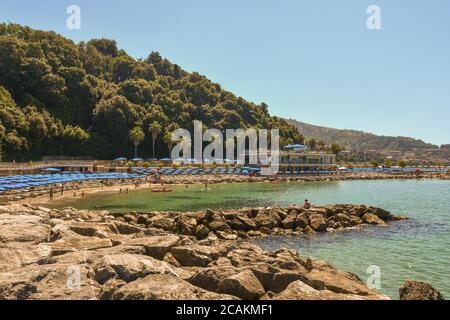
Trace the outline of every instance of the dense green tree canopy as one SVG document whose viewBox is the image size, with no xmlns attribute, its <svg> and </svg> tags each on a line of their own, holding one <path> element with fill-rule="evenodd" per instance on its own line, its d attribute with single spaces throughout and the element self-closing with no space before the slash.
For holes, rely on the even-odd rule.
<svg viewBox="0 0 450 320">
<path fill-rule="evenodd" d="M 303 143 L 303 138 L 295 128 L 282 119 L 269 116 L 267 104 L 255 104 L 222 89 L 220 85 L 195 72 L 190 74 L 153 51 L 146 59 L 135 59 L 119 48 L 114 40 L 97 39 L 77 44 L 53 32 L 45 32 L 14 24 L 0 24 L 0 134 L 2 155 L 5 160 L 25 160 L 38 159 L 45 155 L 82 155 L 109 158 L 117 156 L 130 156 L 133 152 L 133 144 L 128 133 L 137 126 L 147 133 L 141 147 L 144 156 L 150 157 L 154 144 L 156 156 L 167 156 L 169 134 L 176 128 L 183 127 L 192 130 L 194 120 L 201 120 L 207 128 L 225 129 L 250 128 L 280 129 L 281 143 Z"/>
</svg>

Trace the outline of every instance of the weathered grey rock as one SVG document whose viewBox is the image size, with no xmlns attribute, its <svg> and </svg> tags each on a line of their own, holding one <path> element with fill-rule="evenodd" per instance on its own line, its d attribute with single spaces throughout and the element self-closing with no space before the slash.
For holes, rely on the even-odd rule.
<svg viewBox="0 0 450 320">
<path fill-rule="evenodd" d="M 300 207 L 278 208 L 245 208 L 237 211 L 180 213 L 174 212 L 124 215 L 116 218 L 107 212 L 70 209 L 60 210 L 46 209 L 27 206 L 0 206 L 0 231 L 7 231 L 0 234 L 0 249 L 0 299 L 120 299 L 133 298 L 188 299 L 257 298 L 289 299 L 295 297 L 299 299 L 382 299 L 387 298 L 368 288 L 354 274 L 339 272 L 327 263 L 309 259 L 305 262 L 296 251 L 284 249 L 269 253 L 252 244 L 233 241 L 239 237 L 244 238 L 266 234 L 299 234 L 294 229 L 306 234 L 324 230 L 324 226 L 339 228 L 360 225 L 365 220 L 381 219 L 379 215 L 388 220 L 396 220 L 385 212 L 362 206 L 341 205 L 314 208 L 308 211 Z M 219 294 L 227 291 L 233 295 Z"/>
<path fill-rule="evenodd" d="M 180 237 L 173 235 L 162 235 L 160 236 L 156 236 L 137 238 L 131 240 L 125 243 L 126 245 L 137 246 L 141 246 L 145 248 L 146 254 L 157 259 L 162 260 L 166 254 L 166 253 L 170 252 L 170 249 L 178 245 L 180 241 Z"/>
<path fill-rule="evenodd" d="M 286 229 L 293 229 L 295 226 L 296 218 L 297 217 L 293 215 L 289 215 L 284 218 L 284 219 L 281 223 L 282 227 Z"/>
<path fill-rule="evenodd" d="M 336 293 L 351 294 L 362 296 L 373 296 L 373 299 L 388 299 L 386 297 L 373 290 L 368 288 L 355 274 L 338 271 L 335 268 L 328 268 L 322 269 L 312 269 L 306 276 L 305 283 L 317 290 L 328 290 Z"/>
<path fill-rule="evenodd" d="M 225 266 L 204 268 L 200 270 L 187 280 L 190 283 L 198 287 L 205 289 L 205 290 L 217 292 L 219 287 L 220 282 L 224 279 L 228 277 L 236 274 L 240 272 L 240 269 L 233 267 L 230 264 Z"/>
<path fill-rule="evenodd" d="M 116 255 L 111 255 L 103 256 L 96 265 L 96 275 L 95 273 L 96 280 L 103 284 L 111 278 L 116 276 L 126 282 L 134 281 L 138 278 L 144 277 L 150 274 L 169 274 L 173 276 L 181 277 L 182 274 L 187 275 L 182 269 L 178 269 L 163 261 L 158 260 L 151 257 L 128 254 L 118 254 Z"/>
<path fill-rule="evenodd" d="M 265 292 L 264 288 L 255 275 L 251 271 L 247 270 L 234 275 L 228 277 L 219 282 L 218 289 L 219 292 L 236 296 L 242 299 L 250 300 L 254 300 L 258 299 L 263 296 Z"/>
<path fill-rule="evenodd" d="M 194 218 L 186 216 L 180 216 L 177 221 L 176 223 L 176 227 L 178 231 L 179 234 L 186 235 L 192 235 L 195 233 L 197 225 L 197 220 Z"/>
<path fill-rule="evenodd" d="M 327 224 L 325 220 L 322 215 L 320 215 L 314 214 L 316 215 L 312 215 L 309 217 L 310 223 L 310 227 L 315 231 L 321 232 L 326 231 L 327 227 Z"/>
<path fill-rule="evenodd" d="M 100 291 L 100 287 L 98 283 L 89 277 L 93 270 L 87 265 L 51 264 L 49 265 L 32 265 L 8 272 L 0 273 L 0 299 L 16 300 L 31 299 L 47 300 L 60 299 L 66 300 L 67 299 L 82 300 L 97 299 Z"/>
<path fill-rule="evenodd" d="M 147 220 L 147 222 L 151 227 L 162 229 L 166 231 L 173 231 L 174 227 L 174 220 L 163 215 L 157 215 Z"/>
<path fill-rule="evenodd" d="M 111 222 L 117 229 L 120 234 L 126 234 L 124 235 L 134 234 L 145 231 L 145 228 L 143 228 L 139 226 L 124 222 L 118 221 Z"/>
<path fill-rule="evenodd" d="M 177 261 L 183 266 L 202 266 L 204 267 L 220 256 L 219 252 L 213 247 L 197 245 L 192 246 L 188 246 L 176 247 L 172 248 L 170 252 Z"/>
<path fill-rule="evenodd" d="M 373 225 L 385 225 L 386 223 L 380 218 L 376 215 L 371 213 L 367 213 L 362 216 L 361 220 L 365 223 Z"/>
<path fill-rule="evenodd" d="M 42 250 L 51 250 L 51 256 L 55 256 L 71 252 L 87 250 L 96 250 L 96 249 L 112 247 L 112 242 L 108 239 L 92 237 L 73 236 L 71 237 L 65 237 L 54 242 L 48 243 L 43 243 L 39 245 Z"/>
<path fill-rule="evenodd" d="M 32 264 L 42 264 L 46 263 L 49 259 L 51 255 L 51 250 L 38 245 L 26 243 L 7 243 L 5 244 L 1 244 L 0 251 L 0 272 L 10 271 Z"/>
<path fill-rule="evenodd" d="M 192 285 L 186 281 L 169 275 L 150 275 L 146 277 L 127 284 L 123 286 L 112 294 L 112 298 L 116 300 L 233 300 L 237 298 L 229 295 L 210 292 Z"/>
<path fill-rule="evenodd" d="M 271 297 L 267 296 L 262 297 L 262 300 L 361 300 L 370 299 L 370 296 L 361 296 L 350 294 L 335 293 L 331 291 L 327 290 L 323 290 L 319 291 L 309 286 L 302 281 L 298 280 L 293 282 L 289 284 L 285 290 L 278 294 L 272 295 Z"/>
<path fill-rule="evenodd" d="M 196 235 L 197 239 L 203 239 L 207 237 L 210 231 L 205 225 L 201 224 L 199 225 L 197 225 L 195 232 L 195 237 Z"/>
<path fill-rule="evenodd" d="M 37 244 L 41 242 L 49 241 L 51 228 L 50 225 L 44 224 L 44 218 L 38 216 L 32 215 L 5 213 L 0 215 L 0 243 L 5 242 L 29 242 Z"/>
<path fill-rule="evenodd" d="M 239 214 L 237 217 L 238 220 L 245 226 L 246 230 L 255 230 L 257 227 L 256 223 L 246 215 L 242 214 Z"/>
<path fill-rule="evenodd" d="M 227 231 L 231 230 L 231 228 L 225 221 L 222 217 L 216 216 L 215 216 L 213 220 L 206 223 L 206 227 L 207 226 L 209 230 L 214 231 Z"/>
<path fill-rule="evenodd" d="M 372 210 L 373 214 L 377 215 L 380 218 L 385 221 L 387 221 L 392 220 L 393 216 L 391 213 L 381 208 L 379 208 L 371 207 L 370 209 Z"/>
<path fill-rule="evenodd" d="M 99 299 L 102 300 L 111 300 L 114 293 L 116 291 L 125 285 L 126 285 L 126 282 L 120 279 L 114 278 L 112 278 L 106 282 L 101 288 L 101 290 L 99 294 Z"/>
<path fill-rule="evenodd" d="M 300 213 L 302 214 L 298 214 L 295 220 L 295 226 L 300 228 L 302 229 L 306 228 L 309 224 L 309 220 L 305 213 Z"/>
<path fill-rule="evenodd" d="M 433 288 L 430 284 L 411 280 L 406 280 L 404 284 L 399 289 L 400 300 L 445 300 L 443 296 L 437 289 Z"/>
</svg>

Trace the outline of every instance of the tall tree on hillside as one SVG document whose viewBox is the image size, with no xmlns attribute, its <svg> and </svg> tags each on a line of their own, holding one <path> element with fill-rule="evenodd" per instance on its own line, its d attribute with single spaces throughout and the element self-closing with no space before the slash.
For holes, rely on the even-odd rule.
<svg viewBox="0 0 450 320">
<path fill-rule="evenodd" d="M 325 151 L 326 144 L 327 143 L 323 140 L 320 140 L 318 143 L 319 150 L 323 151 L 324 149 Z"/>
<path fill-rule="evenodd" d="M 342 149 L 341 145 L 337 144 L 332 144 L 330 147 L 331 152 L 337 156 L 342 150 Z"/>
<path fill-rule="evenodd" d="M 163 138 L 164 143 L 167 145 L 169 153 L 169 158 L 171 153 L 174 142 L 173 140 L 172 142 L 172 132 L 166 132 Z"/>
<path fill-rule="evenodd" d="M 135 148 L 135 156 L 137 159 L 137 149 L 138 147 L 142 142 L 145 138 L 145 134 L 144 133 L 140 127 L 135 127 L 129 132 L 130 139 L 133 143 Z"/>
<path fill-rule="evenodd" d="M 315 150 L 317 146 L 317 142 L 314 138 L 310 138 L 312 139 L 309 139 L 307 143 L 308 147 L 312 150 Z"/>
<path fill-rule="evenodd" d="M 401 168 L 405 168 L 407 164 L 405 160 L 401 160 L 399 161 L 399 165 Z"/>
<path fill-rule="evenodd" d="M 165 133 L 163 139 L 164 143 L 167 145 L 169 153 L 169 158 L 172 150 L 172 148 L 175 142 L 172 139 L 172 135 L 175 130 L 179 128 L 179 127 L 176 123 L 172 123 L 165 128 Z"/>
<path fill-rule="evenodd" d="M 150 132 L 152 137 L 152 157 L 155 158 L 155 146 L 158 135 L 161 133 L 162 129 L 162 126 L 157 122 L 155 121 L 150 124 L 149 129 Z"/>
</svg>

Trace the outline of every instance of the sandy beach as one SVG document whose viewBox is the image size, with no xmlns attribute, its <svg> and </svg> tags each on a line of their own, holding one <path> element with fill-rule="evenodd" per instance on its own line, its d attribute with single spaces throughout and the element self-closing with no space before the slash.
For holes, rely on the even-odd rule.
<svg viewBox="0 0 450 320">
<path fill-rule="evenodd" d="M 299 181 L 306 182 L 331 181 L 370 180 L 415 179 L 439 179 L 446 180 L 450 179 L 450 174 L 423 173 L 421 174 L 397 174 L 375 173 L 362 173 L 360 174 L 317 175 L 299 176 L 288 176 L 280 175 L 267 177 L 261 176 L 225 175 L 182 176 L 161 176 L 157 183 L 150 183 L 141 178 L 136 185 L 136 180 L 123 182 L 119 184 L 109 185 L 109 186 L 98 183 L 85 184 L 69 186 L 62 195 L 56 187 L 52 199 L 50 199 L 49 190 L 43 194 L 36 196 L 32 196 L 30 192 L 26 192 L 20 193 L 8 199 L 3 198 L 3 203 L 11 203 L 35 205 L 44 205 L 53 202 L 57 202 L 62 200 L 77 199 L 91 195 L 100 194 L 104 194 L 125 193 L 137 190 L 144 190 L 159 189 L 164 186 L 170 189 L 171 186 L 190 185 L 196 184 L 198 185 L 213 184 L 262 182 L 269 183 L 282 183 Z"/>
</svg>

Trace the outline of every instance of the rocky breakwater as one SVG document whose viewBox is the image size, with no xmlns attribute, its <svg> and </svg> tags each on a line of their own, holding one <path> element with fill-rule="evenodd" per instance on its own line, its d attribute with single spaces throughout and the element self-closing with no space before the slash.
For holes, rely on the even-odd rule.
<svg viewBox="0 0 450 320">
<path fill-rule="evenodd" d="M 70 209 L 56 210 L 15 204 L 0 207 L 0 299 L 185 299 L 189 300 L 210 299 L 388 299 L 383 295 L 370 289 L 354 274 L 340 271 L 323 261 L 302 258 L 296 251 L 282 249 L 275 252 L 267 252 L 255 245 L 242 241 L 227 241 L 218 239 L 215 233 L 209 232 L 200 238 L 182 233 L 198 233 L 203 224 L 206 228 L 221 224 L 213 219 L 217 215 L 210 211 L 204 213 L 200 224 L 189 214 L 182 216 L 145 215 L 133 214 L 118 218 L 105 211 L 90 211 Z M 249 224 L 258 216 L 243 219 Z M 218 215 L 224 218 L 228 215 L 224 212 Z"/>
<path fill-rule="evenodd" d="M 199 212 L 156 212 L 144 214 L 129 214 L 117 219 L 144 225 L 148 227 L 160 228 L 173 233 L 196 237 L 199 241 L 212 235 L 223 240 L 234 240 L 240 238 L 258 237 L 266 235 L 291 235 L 296 236 L 300 235 L 362 227 L 366 225 L 377 225 L 384 226 L 390 221 L 408 219 L 402 216 L 395 216 L 389 212 L 380 208 L 358 205 L 330 205 L 305 209 L 299 206 L 258 208 L 245 208 L 237 210 L 218 211 L 210 210 Z"/>
</svg>

